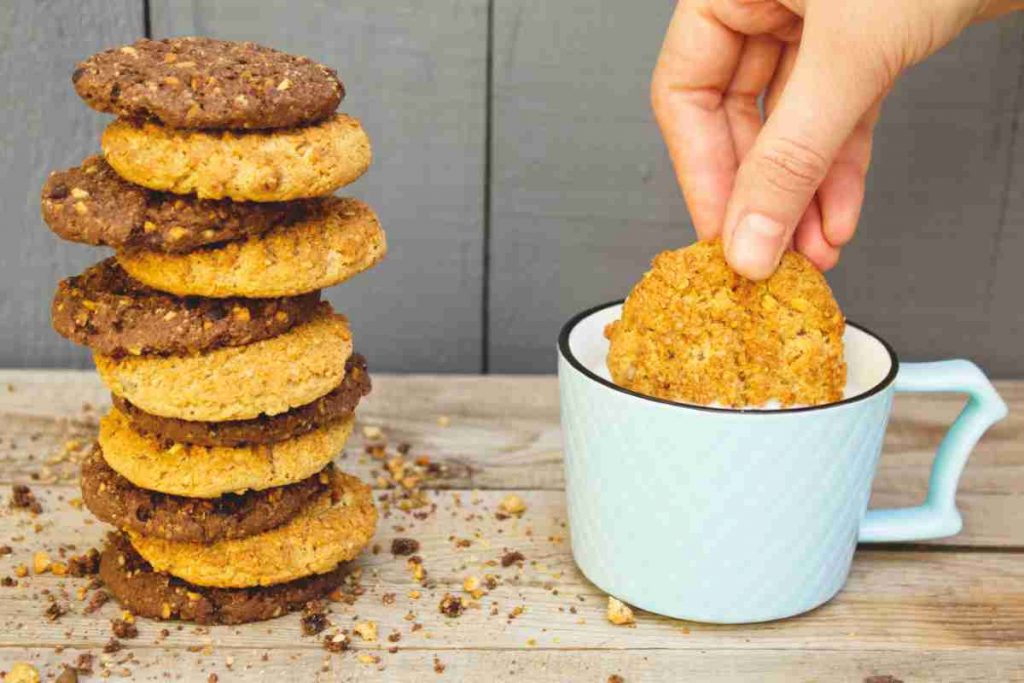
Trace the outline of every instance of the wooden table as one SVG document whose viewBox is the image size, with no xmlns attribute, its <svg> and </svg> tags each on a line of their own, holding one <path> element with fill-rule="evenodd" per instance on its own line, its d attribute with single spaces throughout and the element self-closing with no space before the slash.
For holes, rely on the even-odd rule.
<svg viewBox="0 0 1024 683">
<path fill-rule="evenodd" d="M 139 635 L 114 654 L 101 653 L 119 611 L 113 602 L 88 615 L 74 593 L 88 580 L 31 574 L 14 587 L 0 587 L 0 670 L 27 659 L 50 679 L 83 651 L 95 654 L 95 675 L 127 676 L 137 680 L 246 680 L 434 680 L 605 681 L 616 673 L 626 681 L 655 680 L 859 681 L 887 674 L 904 681 L 1024 681 L 1024 394 L 1024 382 L 998 384 L 1012 415 L 990 432 L 974 453 L 961 482 L 959 502 L 966 521 L 961 535 L 933 543 L 859 548 L 848 586 L 833 602 L 807 615 L 775 623 L 737 627 L 700 625 L 638 612 L 635 627 L 614 626 L 605 619 L 606 597 L 583 578 L 571 561 L 564 508 L 556 380 L 548 377 L 378 376 L 372 396 L 360 408 L 361 425 L 340 463 L 366 480 L 377 481 L 383 462 L 364 453 L 364 436 L 380 426 L 393 449 L 401 441 L 411 445 L 410 459 L 424 454 L 446 467 L 426 485 L 436 509 L 421 520 L 395 509 L 380 522 L 377 538 L 381 551 L 361 558 L 363 594 L 354 604 L 332 603 L 330 618 L 337 628 L 368 620 L 378 623 L 379 641 L 371 644 L 354 637 L 351 651 L 334 655 L 322 649 L 319 637 L 302 637 L 298 615 L 244 627 L 200 628 L 138 620 Z M 60 544 L 74 544 L 79 551 L 99 543 L 106 529 L 79 506 L 68 441 L 91 439 L 97 410 L 82 412 L 83 401 L 103 410 L 108 400 L 92 372 L 4 371 L 0 373 L 0 456 L 3 484 L 29 483 L 45 509 L 38 517 L 2 507 L 0 539 L 14 550 L 0 559 L 0 576 L 9 576 L 41 548 L 56 556 Z M 874 505 L 910 504 L 922 498 L 932 451 L 962 402 L 958 396 L 899 396 L 875 487 Z M 502 582 L 457 619 L 442 616 L 437 605 L 446 592 L 464 596 L 463 579 L 488 573 Z M 396 536 L 418 539 L 429 586 L 415 582 L 404 557 L 393 557 L 388 548 Z M 496 519 L 497 505 L 511 491 L 528 505 L 521 518 Z M 49 593 L 71 609 L 55 622 L 44 618 Z M 521 551 L 526 561 L 503 568 L 499 559 L 508 551 Z"/>
</svg>

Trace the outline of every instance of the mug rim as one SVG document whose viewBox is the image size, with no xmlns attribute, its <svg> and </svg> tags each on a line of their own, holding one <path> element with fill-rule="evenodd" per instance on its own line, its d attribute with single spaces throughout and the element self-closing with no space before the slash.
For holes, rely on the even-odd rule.
<svg viewBox="0 0 1024 683">
<path fill-rule="evenodd" d="M 589 379 L 617 392 L 647 401 L 686 410 L 693 410 L 716 413 L 768 416 L 822 411 L 863 401 L 879 393 L 889 387 L 895 380 L 899 367 L 899 360 L 892 346 L 884 339 L 864 326 L 847 319 L 844 323 L 868 335 L 880 343 L 890 357 L 890 370 L 882 380 L 868 389 L 858 394 L 832 403 L 771 410 L 759 409 L 718 407 L 676 402 L 643 394 L 620 386 L 599 376 L 584 365 L 572 352 L 569 345 L 569 338 L 574 328 L 584 319 L 607 308 L 623 304 L 626 299 L 619 299 L 594 306 L 577 313 L 564 324 L 559 334 L 558 341 L 559 354 L 576 370 Z"/>
</svg>

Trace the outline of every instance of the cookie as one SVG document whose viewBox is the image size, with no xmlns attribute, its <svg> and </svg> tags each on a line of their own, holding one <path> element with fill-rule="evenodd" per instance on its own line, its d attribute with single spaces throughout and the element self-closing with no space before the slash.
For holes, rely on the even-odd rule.
<svg viewBox="0 0 1024 683">
<path fill-rule="evenodd" d="M 311 320 L 280 335 L 244 346 L 218 348 L 199 355 L 177 356 L 130 356 L 119 359 L 94 353 L 97 371 L 108 388 L 143 411 L 156 415 L 194 421 L 223 421 L 253 419 L 263 414 L 275 415 L 311 402 L 336 388 L 344 378 L 345 364 L 352 351 L 352 341 L 347 319 L 333 312 L 328 303 L 322 303 Z"/>
<path fill-rule="evenodd" d="M 160 40 L 142 39 L 130 45 L 101 52 L 79 63 L 71 77 L 77 93 L 92 109 L 126 118 L 153 118 L 170 127 L 196 129 L 249 128 L 275 128 L 297 126 L 326 118 L 336 109 L 345 94 L 334 70 L 303 57 L 288 54 L 250 42 L 234 42 L 201 37 L 179 37 Z"/>
<path fill-rule="evenodd" d="M 372 538 L 377 520 L 371 489 L 356 478 L 334 470 L 331 475 L 331 489 L 290 521 L 277 529 L 243 539 L 222 541 L 209 545 L 176 542 L 142 536 L 129 532 L 130 541 L 141 557 L 156 569 L 197 585 L 224 588 L 274 585 L 333 570 L 340 564 L 356 557 Z"/>
<path fill-rule="evenodd" d="M 153 191 L 125 181 L 98 154 L 82 162 L 81 166 L 51 173 L 44 185 L 41 195 L 42 216 L 52 231 L 64 239 L 96 246 L 106 246 L 126 250 L 138 249 L 174 253 L 188 252 L 202 246 L 240 239 L 264 233 L 272 227 L 291 224 L 303 219 L 319 205 L 319 200 L 301 200 L 293 202 L 233 202 L 229 200 L 211 200 Z"/>
<path fill-rule="evenodd" d="M 322 122 L 301 128 L 245 132 L 214 132 L 166 128 L 152 123 L 118 119 L 108 125 L 102 135 L 101 144 L 106 160 L 123 179 L 149 189 L 184 194 L 194 194 L 203 199 L 230 198 L 237 201 L 284 201 L 328 195 L 361 176 L 369 167 L 372 155 L 369 139 L 358 120 L 345 114 L 336 114 Z"/>
<path fill-rule="evenodd" d="M 104 460 L 115 471 L 137 487 L 161 493 L 196 498 L 215 498 L 227 493 L 242 493 L 249 490 L 259 491 L 295 483 L 311 477 L 326 467 L 343 448 L 353 428 L 354 416 L 348 417 L 292 439 L 268 445 L 233 447 L 210 447 L 168 442 L 137 432 L 126 417 L 115 408 L 100 419 L 98 439 Z"/>
<path fill-rule="evenodd" d="M 776 273 L 763 282 L 750 281 L 732 271 L 726 262 L 721 243 L 698 243 L 683 249 L 660 253 L 626 300 L 621 319 L 610 324 L 605 331 L 610 343 L 607 363 L 613 382 L 636 392 L 677 402 L 735 407 L 757 407 L 776 400 L 782 407 L 798 404 L 816 405 L 841 400 L 846 378 L 843 344 L 844 318 L 823 275 L 801 254 L 786 252 Z"/>
<path fill-rule="evenodd" d="M 227 493 L 213 500 L 175 496 L 139 488 L 113 470 L 103 458 L 101 449 L 97 445 L 81 466 L 82 500 L 92 513 L 101 520 L 123 530 L 129 530 L 144 535 L 177 541 L 208 544 L 216 541 L 248 537 L 280 526 L 292 518 L 323 490 L 328 482 L 327 473 L 322 471 L 296 483 L 240 494 Z"/>
<path fill-rule="evenodd" d="M 322 211 L 308 219 L 247 240 L 178 255 L 148 251 L 119 252 L 117 256 L 119 263 L 134 278 L 152 287 L 182 296 L 227 297 L 233 296 L 262 297 L 292 296 L 337 284 L 373 266 L 383 258 L 387 249 L 385 235 L 373 210 L 364 203 L 354 199 L 332 197 L 323 201 Z"/>
<path fill-rule="evenodd" d="M 313 402 L 274 416 L 262 416 L 254 419 L 222 422 L 201 422 L 162 417 L 146 413 L 120 397 L 112 395 L 113 404 L 131 423 L 135 430 L 162 440 L 210 447 L 221 446 L 235 447 L 247 445 L 273 443 L 296 437 L 345 418 L 352 414 L 361 398 L 370 392 L 371 384 L 364 357 L 354 353 L 347 361 L 344 379 L 338 387 Z"/>
<path fill-rule="evenodd" d="M 254 299 L 250 298 L 211 299 L 201 298 L 180 298 L 154 290 L 130 278 L 114 259 L 110 258 L 91 267 L 81 274 L 61 281 L 51 304 L 51 318 L 54 329 L 69 340 L 89 347 L 97 353 L 115 358 L 147 354 L 164 355 L 180 355 L 197 353 L 223 347 L 241 346 L 280 335 L 310 320 L 318 310 L 320 292 L 316 291 L 294 297 Z"/>
<path fill-rule="evenodd" d="M 163 573 L 158 573 L 138 554 L 124 534 L 111 532 L 100 556 L 99 577 L 106 588 L 123 607 L 137 616 L 154 619 L 177 619 L 206 625 L 219 624 L 234 625 L 270 619 L 301 609 L 308 601 L 322 598 L 342 584 L 348 571 L 342 564 L 330 572 L 268 587 L 232 589 L 208 588 L 193 585 Z"/>
</svg>

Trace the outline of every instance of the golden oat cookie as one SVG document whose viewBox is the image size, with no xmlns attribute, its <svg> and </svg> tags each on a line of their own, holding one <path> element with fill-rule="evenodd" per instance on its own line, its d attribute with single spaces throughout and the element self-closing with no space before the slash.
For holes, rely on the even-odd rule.
<svg viewBox="0 0 1024 683">
<path fill-rule="evenodd" d="M 146 537 L 129 532 L 130 541 L 141 557 L 155 569 L 196 585 L 223 588 L 233 588 L 274 585 L 333 570 L 341 563 L 355 558 L 374 535 L 377 517 L 370 487 L 351 476 L 335 470 L 332 475 L 331 488 L 285 525 L 264 533 L 242 539 L 222 541 L 207 545 Z"/>
<path fill-rule="evenodd" d="M 251 419 L 263 414 L 275 415 L 312 402 L 336 388 L 344 378 L 346 362 L 352 352 L 352 338 L 346 317 L 333 312 L 329 304 L 322 303 L 311 320 L 278 336 L 242 346 L 220 348 L 203 353 L 184 356 L 127 356 L 119 359 L 94 353 L 94 360 L 101 379 L 111 391 L 145 412 L 158 416 L 208 422 Z"/>
<path fill-rule="evenodd" d="M 832 403 L 842 398 L 846 375 L 843 346 L 844 318 L 823 275 L 801 254 L 786 252 L 777 271 L 764 282 L 751 281 L 733 272 L 726 262 L 721 244 L 700 242 L 686 248 L 660 253 L 626 300 L 621 319 L 609 324 L 604 332 L 610 343 L 607 363 L 613 382 L 636 392 L 678 402 L 735 407 L 757 407 L 774 400 L 783 405 Z"/>
<path fill-rule="evenodd" d="M 168 128 L 149 121 L 116 120 L 106 127 L 100 143 L 108 164 L 125 180 L 150 189 L 196 195 L 201 199 L 230 198 L 237 201 L 283 201 L 328 195 L 340 187 L 354 181 L 368 169 L 372 156 L 369 138 L 357 119 L 340 113 L 310 126 L 264 131 L 210 131 Z"/>
<path fill-rule="evenodd" d="M 118 264 L 135 279 L 153 288 L 181 296 L 235 297 L 295 296 L 337 284 L 373 266 L 383 258 L 387 249 L 385 234 L 374 211 L 363 202 L 354 199 L 333 197 L 324 199 L 308 218 L 249 239 L 181 254 L 137 250 L 121 251 L 117 254 Z"/>
<path fill-rule="evenodd" d="M 101 419 L 98 438 L 103 458 L 109 467 L 133 484 L 141 488 L 166 494 L 196 498 L 215 498 L 226 493 L 241 493 L 248 490 L 262 490 L 294 483 L 312 476 L 326 467 L 343 448 L 353 428 L 354 415 L 291 439 L 271 444 L 234 447 L 207 447 L 190 444 L 166 442 L 135 430 L 126 416 L 114 407 Z"/>
</svg>

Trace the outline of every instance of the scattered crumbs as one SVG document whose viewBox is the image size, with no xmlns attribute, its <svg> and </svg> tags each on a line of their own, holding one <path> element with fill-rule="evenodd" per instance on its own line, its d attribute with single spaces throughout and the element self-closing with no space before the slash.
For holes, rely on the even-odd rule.
<svg viewBox="0 0 1024 683">
<path fill-rule="evenodd" d="M 115 637 L 111 637 L 107 643 L 103 648 L 103 652 L 108 654 L 112 654 L 117 652 L 123 649 L 123 646 L 119 640 Z"/>
<path fill-rule="evenodd" d="M 520 496 L 513 494 L 507 494 L 500 502 L 495 516 L 500 520 L 506 519 L 512 516 L 520 516 L 527 510 L 526 505 Z"/>
<path fill-rule="evenodd" d="M 625 683 L 625 679 L 621 675 L 617 674 L 612 674 L 607 678 L 607 683 Z"/>
<path fill-rule="evenodd" d="M 365 438 L 371 440 L 378 440 L 383 439 L 384 433 L 380 426 L 372 425 L 365 425 L 362 429 L 362 433 Z"/>
<path fill-rule="evenodd" d="M 456 618 L 462 615 L 465 609 L 462 599 L 458 596 L 454 596 L 446 592 L 439 604 L 439 611 L 448 618 Z"/>
<path fill-rule="evenodd" d="M 349 648 L 351 641 L 350 637 L 346 631 L 340 631 L 334 634 L 325 635 L 323 639 L 323 648 L 329 652 L 334 653 L 340 653 L 345 651 Z"/>
<path fill-rule="evenodd" d="M 444 673 L 446 666 L 442 662 L 437 655 L 434 655 L 433 660 L 433 669 L 435 673 L 439 675 Z"/>
<path fill-rule="evenodd" d="M 44 612 L 44 615 L 49 621 L 54 622 L 58 620 L 68 612 L 68 607 L 61 603 L 55 601 L 50 603 Z"/>
<path fill-rule="evenodd" d="M 318 600 L 313 600 L 306 603 L 300 622 L 303 635 L 308 636 L 317 635 L 326 629 L 330 624 L 329 620 L 326 614 L 324 604 Z"/>
<path fill-rule="evenodd" d="M 85 675 L 89 675 L 93 673 L 93 669 L 94 655 L 90 653 L 81 653 L 78 657 L 74 666 L 75 670 L 79 673 Z"/>
<path fill-rule="evenodd" d="M 10 508 L 18 510 L 26 510 L 36 515 L 42 513 L 43 509 L 41 505 L 31 490 L 28 485 L 12 485 L 12 493 L 10 501 Z"/>
<path fill-rule="evenodd" d="M 439 427 L 446 428 L 450 426 L 451 422 L 451 418 L 446 415 L 440 415 L 437 419 L 437 423 Z"/>
<path fill-rule="evenodd" d="M 420 547 L 419 541 L 409 538 L 394 538 L 391 543 L 391 554 L 397 556 L 408 556 L 413 555 L 419 551 Z"/>
<path fill-rule="evenodd" d="M 363 640 L 367 642 L 376 642 L 378 638 L 378 632 L 377 623 L 372 621 L 358 622 L 353 628 L 353 631 Z"/>
<path fill-rule="evenodd" d="M 632 609 L 627 605 L 621 601 L 609 595 L 608 600 L 606 615 L 609 622 L 616 625 L 635 625 L 635 617 Z"/>
<path fill-rule="evenodd" d="M 501 566 L 505 568 L 509 567 L 514 564 L 522 565 L 526 558 L 520 551 L 508 551 L 500 558 Z"/>
<path fill-rule="evenodd" d="M 116 618 L 111 620 L 111 629 L 114 636 L 120 639 L 135 639 L 138 635 L 138 629 L 134 622 L 134 617 L 129 613 L 125 613 L 124 618 Z"/>
</svg>

